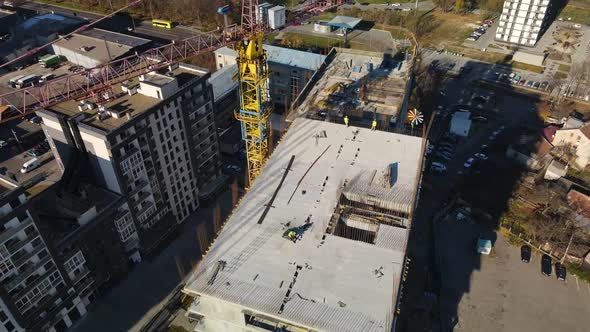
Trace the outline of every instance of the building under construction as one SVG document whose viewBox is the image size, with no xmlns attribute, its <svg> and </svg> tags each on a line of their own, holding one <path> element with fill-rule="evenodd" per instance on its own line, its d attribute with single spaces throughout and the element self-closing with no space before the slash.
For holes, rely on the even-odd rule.
<svg viewBox="0 0 590 332">
<path fill-rule="evenodd" d="M 410 57 L 402 51 L 393 56 L 388 54 L 339 48 L 334 48 L 329 54 L 325 63 L 309 82 L 295 101 L 293 109 L 290 115 L 291 119 L 302 116 L 333 121 L 342 122 L 343 117 L 347 116 L 357 123 L 370 123 L 374 119 L 378 119 L 379 129 L 401 127 L 405 124 L 412 78 Z"/>
<path fill-rule="evenodd" d="M 194 299 L 186 314 L 195 322 L 195 331 L 391 331 L 395 323 L 395 310 L 400 297 L 405 268 L 405 255 L 410 226 L 418 194 L 422 164 L 422 138 L 304 118 L 296 118 L 261 172 L 226 222 L 203 259 L 197 266 L 185 285 L 184 292 Z"/>
</svg>

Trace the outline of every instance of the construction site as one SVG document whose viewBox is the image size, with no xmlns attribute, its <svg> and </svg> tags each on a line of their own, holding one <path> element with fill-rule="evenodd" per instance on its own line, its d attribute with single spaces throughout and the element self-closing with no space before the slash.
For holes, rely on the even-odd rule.
<svg viewBox="0 0 590 332">
<path fill-rule="evenodd" d="M 398 126 L 403 126 L 405 122 L 411 82 L 411 62 L 404 53 L 393 56 L 381 53 L 338 48 L 334 48 L 329 55 L 325 63 L 306 86 L 293 105 L 293 110 L 290 115 L 290 120 L 300 116 L 339 122 L 346 116 L 360 125 L 370 125 L 373 119 L 377 120 L 379 129 L 394 128 Z"/>
<path fill-rule="evenodd" d="M 419 189 L 422 159 L 422 138 L 303 118 L 298 118 L 292 124 L 250 189 L 229 217 L 206 254 L 187 282 L 183 291 L 194 299 L 188 311 L 188 317 L 196 322 L 195 331 L 249 331 L 254 327 L 272 331 L 391 331 L 406 264 L 405 256 L 410 226 Z"/>
</svg>

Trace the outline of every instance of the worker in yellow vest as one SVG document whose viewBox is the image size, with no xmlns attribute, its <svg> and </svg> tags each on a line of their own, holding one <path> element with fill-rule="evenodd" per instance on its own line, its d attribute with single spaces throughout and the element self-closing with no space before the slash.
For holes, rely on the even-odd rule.
<svg viewBox="0 0 590 332">
<path fill-rule="evenodd" d="M 347 128 L 349 125 L 349 119 L 347 115 L 345 115 L 344 120 L 344 122 Z"/>
<path fill-rule="evenodd" d="M 374 131 L 375 131 L 377 126 L 377 121 L 375 117 L 372 122 L 371 130 Z"/>
</svg>

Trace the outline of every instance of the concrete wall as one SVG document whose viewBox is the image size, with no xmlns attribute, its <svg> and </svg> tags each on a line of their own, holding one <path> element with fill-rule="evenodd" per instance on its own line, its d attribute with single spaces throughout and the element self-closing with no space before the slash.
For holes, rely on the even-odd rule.
<svg viewBox="0 0 590 332">
<path fill-rule="evenodd" d="M 175 79 L 171 82 L 162 86 L 159 86 L 146 81 L 142 81 L 142 79 L 140 76 L 140 89 L 137 91 L 143 95 L 144 95 L 163 100 L 168 98 L 178 91 L 178 81 Z M 149 79 L 150 74 L 144 76 Z M 155 75 L 161 75 L 159 74 L 152 74 Z"/>
<path fill-rule="evenodd" d="M 236 60 L 237 56 L 225 54 L 221 54 L 217 53 L 215 55 L 216 64 L 216 68 L 219 69 L 223 68 L 223 67 L 231 65 L 236 64 Z"/>
<path fill-rule="evenodd" d="M 90 160 L 98 179 L 102 178 L 101 184 L 110 190 L 117 193 L 122 194 L 121 188 L 115 172 L 113 161 L 110 152 L 110 146 L 105 138 L 100 138 L 87 132 L 81 128 L 80 131 L 81 138 L 83 139 L 85 147 L 91 157 Z"/>
<path fill-rule="evenodd" d="M 69 61 L 77 65 L 82 66 L 86 68 L 92 68 L 98 66 L 102 64 L 100 61 L 84 55 L 83 51 L 74 51 L 60 46 L 53 43 L 52 48 L 54 54 L 63 56 Z"/>
</svg>

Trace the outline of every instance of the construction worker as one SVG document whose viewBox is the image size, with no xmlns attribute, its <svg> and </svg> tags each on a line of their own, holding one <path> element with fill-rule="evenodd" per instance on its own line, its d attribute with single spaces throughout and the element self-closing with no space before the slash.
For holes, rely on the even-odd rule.
<svg viewBox="0 0 590 332">
<path fill-rule="evenodd" d="M 292 230 L 288 232 L 288 235 L 287 235 L 290 240 L 295 241 L 296 239 L 297 233 L 294 231 Z"/>
<path fill-rule="evenodd" d="M 347 128 L 349 125 L 349 119 L 347 115 L 345 115 L 344 120 L 344 122 Z"/>
<path fill-rule="evenodd" d="M 375 117 L 372 122 L 371 129 L 373 131 L 375 131 L 377 126 L 377 121 Z"/>
</svg>

